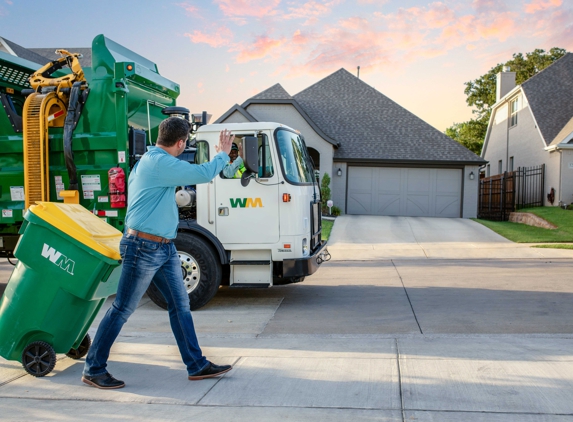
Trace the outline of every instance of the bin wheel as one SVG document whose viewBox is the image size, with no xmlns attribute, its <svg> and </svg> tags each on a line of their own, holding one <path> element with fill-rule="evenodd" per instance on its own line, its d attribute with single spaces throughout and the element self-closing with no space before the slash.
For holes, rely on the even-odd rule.
<svg viewBox="0 0 573 422">
<path fill-rule="evenodd" d="M 25 370 L 31 375 L 37 377 L 42 377 L 48 374 L 54 369 L 56 362 L 56 353 L 50 344 L 42 341 L 35 341 L 26 346 L 22 353 L 22 364 Z"/>
<path fill-rule="evenodd" d="M 214 297 L 218 290 L 221 283 L 222 275 L 222 267 L 218 256 L 215 251 L 209 243 L 201 238 L 192 234 L 184 232 L 179 232 L 174 242 L 177 249 L 181 265 L 182 276 L 189 299 L 190 309 L 196 310 L 204 306 Z M 163 309 L 167 309 L 167 302 L 157 287 L 152 282 L 147 290 L 147 294 L 152 301 Z"/>
<path fill-rule="evenodd" d="M 77 349 L 71 348 L 69 352 L 65 355 L 73 359 L 79 359 L 85 356 L 88 352 L 91 345 L 91 337 L 87 333 L 78 347 Z"/>
</svg>

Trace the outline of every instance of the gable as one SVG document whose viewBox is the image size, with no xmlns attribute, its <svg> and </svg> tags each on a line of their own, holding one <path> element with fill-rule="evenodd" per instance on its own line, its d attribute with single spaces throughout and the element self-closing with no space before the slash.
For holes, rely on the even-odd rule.
<svg viewBox="0 0 573 422">
<path fill-rule="evenodd" d="M 567 53 L 567 54 L 522 84 L 522 88 L 528 99 L 533 115 L 534 115 L 546 145 L 550 145 L 562 129 L 570 120 L 573 116 L 573 53 Z"/>
</svg>

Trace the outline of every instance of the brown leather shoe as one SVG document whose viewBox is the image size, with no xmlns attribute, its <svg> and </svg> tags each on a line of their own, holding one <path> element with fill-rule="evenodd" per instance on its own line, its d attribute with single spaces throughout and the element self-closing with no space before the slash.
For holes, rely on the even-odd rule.
<svg viewBox="0 0 573 422">
<path fill-rule="evenodd" d="M 233 366 L 229 365 L 216 365 L 210 362 L 209 361 L 209 365 L 204 369 L 197 374 L 188 376 L 188 379 L 193 381 L 216 377 L 221 375 L 231 370 Z"/>
</svg>

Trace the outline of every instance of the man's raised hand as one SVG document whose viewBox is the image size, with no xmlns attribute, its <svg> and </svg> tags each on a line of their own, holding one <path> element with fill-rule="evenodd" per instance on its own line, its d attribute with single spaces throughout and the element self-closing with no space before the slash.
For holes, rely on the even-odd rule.
<svg viewBox="0 0 573 422">
<path fill-rule="evenodd" d="M 220 132 L 220 136 L 219 145 L 216 145 L 215 148 L 217 153 L 223 151 L 228 154 L 230 153 L 233 142 L 235 138 L 235 135 L 231 134 L 231 132 L 226 129 Z"/>
</svg>

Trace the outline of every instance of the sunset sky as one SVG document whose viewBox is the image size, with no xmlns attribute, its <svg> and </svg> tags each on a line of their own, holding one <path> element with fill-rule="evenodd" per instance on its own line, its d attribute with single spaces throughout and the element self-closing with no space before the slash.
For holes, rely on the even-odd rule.
<svg viewBox="0 0 573 422">
<path fill-rule="evenodd" d="M 101 33 L 157 63 L 161 74 L 181 85 L 183 91 L 178 103 L 196 112 L 206 110 L 217 118 L 232 106 L 279 82 L 292 96 L 342 67 L 354 74 L 359 65 L 361 79 L 441 131 L 453 123 L 471 119 L 471 109 L 466 106 L 463 83 L 476 78 L 498 63 L 508 60 L 514 52 L 529 52 L 536 48 L 549 49 L 555 46 L 573 51 L 573 0 L 470 0 L 466 1 L 318 0 L 224 0 L 175 2 L 143 0 L 104 0 L 83 2 L 62 0 L 43 2 L 16 0 L 0 0 L 0 35 L 25 47 L 89 47 L 95 35 Z"/>
</svg>

